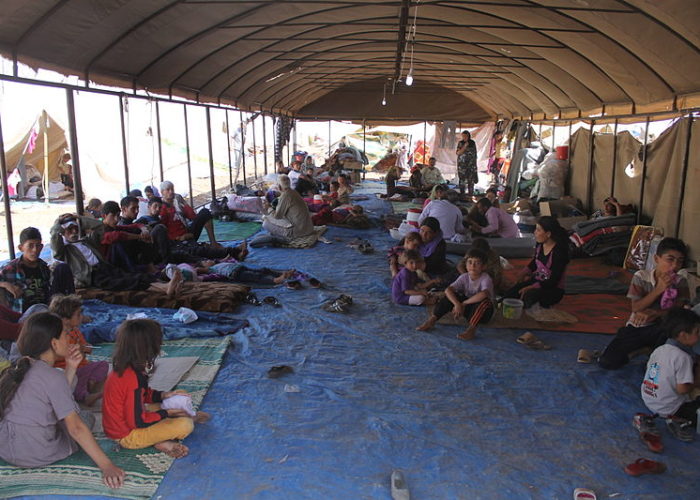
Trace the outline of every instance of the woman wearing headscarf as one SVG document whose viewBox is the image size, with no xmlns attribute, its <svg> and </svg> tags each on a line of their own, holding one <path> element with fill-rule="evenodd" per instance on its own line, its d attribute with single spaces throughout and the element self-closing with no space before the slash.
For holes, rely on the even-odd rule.
<svg viewBox="0 0 700 500">
<path fill-rule="evenodd" d="M 419 230 L 423 243 L 419 248 L 420 253 L 425 260 L 426 266 L 425 270 L 428 274 L 435 275 L 445 273 L 448 269 L 446 258 L 446 244 L 443 237 L 439 221 L 433 217 L 427 217 L 422 223 Z"/>
</svg>

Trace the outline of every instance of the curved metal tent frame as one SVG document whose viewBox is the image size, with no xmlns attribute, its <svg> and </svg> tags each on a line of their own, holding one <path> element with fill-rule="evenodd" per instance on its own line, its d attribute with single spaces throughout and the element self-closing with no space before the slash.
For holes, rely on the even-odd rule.
<svg viewBox="0 0 700 500">
<path fill-rule="evenodd" d="M 467 121 L 489 117 L 551 118 L 608 114 L 638 114 L 696 108 L 700 94 L 700 2 L 649 2 L 642 0 L 373 0 L 285 1 L 256 0 L 229 2 L 197 0 L 126 2 L 107 0 L 97 6 L 88 0 L 58 1 L 6 0 L 0 24 L 0 49 L 13 60 L 79 76 L 87 87 L 92 82 L 157 92 L 206 102 L 229 103 L 245 109 L 261 109 L 305 118 L 305 108 L 323 100 L 328 114 L 344 118 L 327 105 L 353 88 L 356 102 L 377 100 L 385 80 L 409 96 L 414 89 L 401 84 L 412 58 L 415 80 L 426 83 L 433 93 L 417 92 L 409 116 L 424 119 L 440 118 Z M 437 117 L 430 113 L 436 102 L 446 102 L 455 109 L 453 116 Z M 391 118 L 378 104 L 367 119 Z M 464 116 L 465 103 L 475 114 Z"/>
</svg>

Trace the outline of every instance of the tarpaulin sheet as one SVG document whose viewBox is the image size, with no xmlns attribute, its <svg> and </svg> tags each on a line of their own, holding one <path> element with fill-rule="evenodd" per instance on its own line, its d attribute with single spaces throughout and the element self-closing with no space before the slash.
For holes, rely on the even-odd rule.
<svg viewBox="0 0 700 500">
<path fill-rule="evenodd" d="M 653 455 L 643 446 L 630 422 L 634 413 L 645 410 L 639 394 L 644 364 L 642 357 L 615 373 L 575 362 L 579 348 L 602 349 L 610 336 L 555 332 L 533 332 L 554 348 L 550 351 L 532 351 L 514 341 L 524 331 L 480 328 L 473 342 L 458 341 L 459 326 L 441 326 L 427 334 L 414 329 L 426 316 L 425 308 L 394 305 L 389 300 L 390 280 L 384 251 L 394 243 L 382 229 L 358 230 L 328 228 L 329 245 L 318 243 L 313 249 L 252 249 L 250 262 L 277 268 L 301 266 L 322 281 L 326 288 L 295 291 L 279 288 L 264 292 L 278 298 L 282 306 L 243 306 L 240 312 L 252 325 L 238 332 L 221 369 L 202 406 L 214 416 L 184 441 L 191 449 L 188 457 L 175 461 L 154 498 L 357 499 L 389 499 L 391 470 L 403 468 L 413 499 L 457 499 L 570 498 L 575 487 L 593 488 L 601 499 L 618 492 L 623 499 L 696 499 L 700 486 L 696 465 L 700 459 L 700 445 L 677 442 L 662 428 L 666 448 L 662 455 Z M 632 478 L 622 468 L 640 457 L 658 459 L 669 465 L 667 473 L 653 477 Z M 322 302 L 341 293 L 351 294 L 354 302 L 346 315 L 324 312 Z M 344 243 L 355 237 L 369 238 L 377 251 L 365 256 Z M 295 373 L 279 379 L 269 379 L 265 372 L 274 365 L 291 365 Z"/>
</svg>

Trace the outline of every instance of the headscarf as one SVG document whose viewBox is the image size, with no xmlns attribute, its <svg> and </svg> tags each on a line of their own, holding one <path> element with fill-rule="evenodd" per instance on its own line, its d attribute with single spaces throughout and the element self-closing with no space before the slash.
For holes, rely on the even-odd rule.
<svg viewBox="0 0 700 500">
<path fill-rule="evenodd" d="M 431 256 L 434 252 L 437 247 L 443 239 L 443 234 L 440 228 L 440 223 L 436 218 L 432 217 L 427 217 L 420 225 L 429 227 L 435 234 L 435 237 L 429 242 L 424 242 L 419 248 L 421 255 L 425 258 Z"/>
</svg>

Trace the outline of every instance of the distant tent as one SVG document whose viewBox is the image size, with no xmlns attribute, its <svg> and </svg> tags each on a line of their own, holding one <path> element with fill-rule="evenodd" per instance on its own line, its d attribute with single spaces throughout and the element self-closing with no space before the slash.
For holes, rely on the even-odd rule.
<svg viewBox="0 0 700 500">
<path fill-rule="evenodd" d="M 60 158 L 68 148 L 67 138 L 64 130 L 46 111 L 42 111 L 21 139 L 5 152 L 8 174 L 16 168 L 23 156 L 25 165 L 32 165 L 44 176 L 44 132 L 46 131 L 48 139 L 48 152 L 49 182 L 60 182 L 60 172 L 58 166 Z"/>
</svg>

